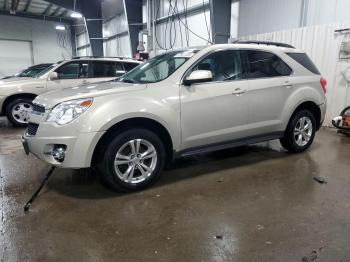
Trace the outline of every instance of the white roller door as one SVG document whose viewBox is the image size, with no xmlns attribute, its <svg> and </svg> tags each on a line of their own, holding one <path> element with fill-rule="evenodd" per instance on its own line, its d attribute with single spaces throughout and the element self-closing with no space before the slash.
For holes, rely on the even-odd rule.
<svg viewBox="0 0 350 262">
<path fill-rule="evenodd" d="M 32 43 L 29 41 L 10 40 L 0 39 L 0 77 L 14 74 L 23 69 L 33 65 Z"/>
</svg>

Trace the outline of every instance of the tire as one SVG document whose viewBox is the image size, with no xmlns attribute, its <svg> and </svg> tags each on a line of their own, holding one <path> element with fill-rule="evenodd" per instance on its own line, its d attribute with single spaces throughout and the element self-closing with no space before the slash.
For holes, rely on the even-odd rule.
<svg viewBox="0 0 350 262">
<path fill-rule="evenodd" d="M 29 112 L 32 111 L 32 99 L 28 98 L 17 98 L 10 102 L 7 106 L 5 110 L 6 114 L 7 117 L 12 124 L 17 127 L 23 127 L 27 126 L 28 122 Z"/>
<path fill-rule="evenodd" d="M 301 110 L 292 115 L 284 135 L 284 137 L 280 139 L 281 145 L 287 150 L 292 153 L 297 153 L 302 152 L 309 148 L 313 142 L 315 136 L 316 128 L 316 121 L 314 115 L 308 110 Z M 306 127 L 308 127 L 311 125 L 311 129 Z M 302 122 L 304 118 L 305 122 Z M 301 127 L 304 126 L 304 128 Z"/>
<path fill-rule="evenodd" d="M 131 129 L 121 133 L 112 140 L 107 146 L 102 160 L 99 166 L 99 170 L 104 183 L 114 190 L 121 192 L 132 192 L 144 189 L 156 182 L 159 178 L 165 162 L 165 149 L 163 144 L 159 137 L 151 131 L 144 129 Z M 153 153 L 147 154 L 143 159 L 141 155 L 148 151 Z M 135 148 L 135 152 L 132 152 L 132 147 L 130 141 L 131 141 Z M 139 151 L 137 151 L 137 143 L 139 143 Z M 117 157 L 117 153 L 124 157 Z M 116 164 L 118 159 L 119 165 Z"/>
</svg>

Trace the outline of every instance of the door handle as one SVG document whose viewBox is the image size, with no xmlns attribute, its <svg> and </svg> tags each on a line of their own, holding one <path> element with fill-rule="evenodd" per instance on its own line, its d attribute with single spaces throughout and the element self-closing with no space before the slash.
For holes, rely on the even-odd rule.
<svg viewBox="0 0 350 262">
<path fill-rule="evenodd" d="M 236 88 L 233 92 L 232 94 L 238 96 L 239 96 L 245 93 L 247 91 L 240 88 Z"/>
<path fill-rule="evenodd" d="M 288 89 L 293 87 L 293 85 L 288 81 L 287 80 L 284 84 L 284 86 Z"/>
</svg>

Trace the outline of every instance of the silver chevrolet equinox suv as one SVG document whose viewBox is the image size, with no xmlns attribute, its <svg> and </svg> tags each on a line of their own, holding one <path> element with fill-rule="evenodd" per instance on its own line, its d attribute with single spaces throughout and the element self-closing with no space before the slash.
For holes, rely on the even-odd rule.
<svg viewBox="0 0 350 262">
<path fill-rule="evenodd" d="M 75 169 L 93 167 L 100 173 L 103 180 L 115 190 L 127 192 L 143 189 L 156 181 L 160 176 L 163 166 L 176 157 L 184 156 L 275 139 L 280 139 L 282 146 L 290 152 L 302 152 L 312 144 L 316 132 L 323 122 L 326 109 L 326 82 L 306 54 L 285 44 L 262 43 L 252 44 L 248 42 L 243 44 L 229 44 L 213 45 L 201 48 L 170 51 L 157 56 L 135 68 L 116 81 L 78 86 L 40 95 L 35 99 L 29 125 L 22 139 L 23 146 L 27 154 L 31 153 L 50 164 L 58 167 Z"/>
<path fill-rule="evenodd" d="M 29 115 L 33 107 L 32 102 L 35 97 L 46 92 L 83 84 L 84 83 L 91 83 L 112 80 L 123 75 L 128 71 L 140 64 L 142 62 L 134 60 L 116 57 L 77 57 L 71 60 L 61 61 L 46 68 L 34 77 L 10 78 L 11 79 L 0 80 L 0 116 L 5 115 L 13 125 L 21 127 L 27 125 Z"/>
</svg>

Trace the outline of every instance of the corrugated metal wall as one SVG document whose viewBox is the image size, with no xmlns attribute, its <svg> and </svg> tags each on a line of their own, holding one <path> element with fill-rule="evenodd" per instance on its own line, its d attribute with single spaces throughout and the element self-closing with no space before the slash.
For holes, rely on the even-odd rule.
<svg viewBox="0 0 350 262">
<path fill-rule="evenodd" d="M 343 34 L 333 32 L 338 29 L 350 28 L 350 22 L 345 23 L 339 23 L 294 29 L 270 33 L 255 35 L 247 37 L 245 39 L 253 40 L 274 41 L 287 43 L 305 51 L 313 60 L 327 80 L 328 81 L 327 90 L 328 107 L 325 125 L 330 125 L 332 117 L 337 116 L 344 107 L 350 105 L 350 79 L 346 79 L 345 75 L 350 75 L 350 54 L 348 59 L 340 59 L 339 53 L 342 43 L 347 42 L 350 44 L 350 32 Z"/>
</svg>

